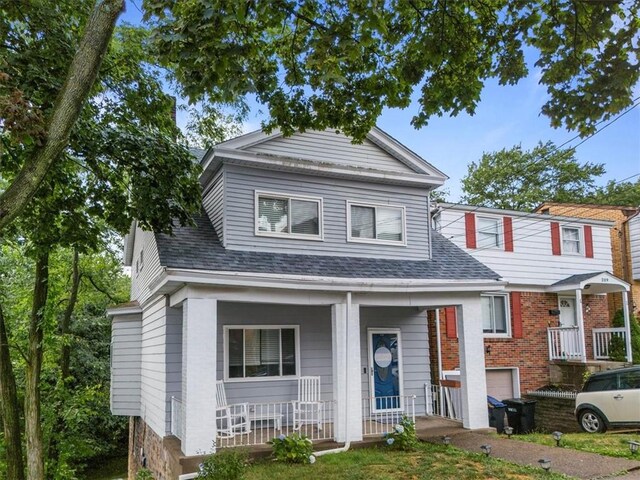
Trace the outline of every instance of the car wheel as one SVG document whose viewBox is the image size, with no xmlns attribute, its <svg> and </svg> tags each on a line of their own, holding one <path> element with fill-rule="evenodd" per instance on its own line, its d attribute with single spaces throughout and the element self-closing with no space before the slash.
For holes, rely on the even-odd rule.
<svg viewBox="0 0 640 480">
<path fill-rule="evenodd" d="M 602 433 L 606 431 L 606 426 L 604 421 L 601 416 L 592 410 L 586 409 L 581 411 L 579 415 L 579 423 L 582 430 L 589 433 Z"/>
</svg>

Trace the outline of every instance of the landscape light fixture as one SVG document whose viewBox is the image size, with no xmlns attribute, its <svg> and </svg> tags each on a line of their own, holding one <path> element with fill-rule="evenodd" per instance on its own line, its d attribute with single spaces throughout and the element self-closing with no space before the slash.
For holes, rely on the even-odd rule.
<svg viewBox="0 0 640 480">
<path fill-rule="evenodd" d="M 640 447 L 640 442 L 634 441 L 630 441 L 628 442 L 629 444 L 630 452 L 635 455 L 638 451 Z"/>
<path fill-rule="evenodd" d="M 490 456 L 492 448 L 491 445 L 487 444 L 483 445 L 480 446 L 482 447 L 480 447 L 483 453 L 488 457 Z"/>
<path fill-rule="evenodd" d="M 552 434 L 553 439 L 556 441 L 556 446 L 560 447 L 560 444 L 563 433 L 559 431 L 554 431 Z"/>
<path fill-rule="evenodd" d="M 546 459 L 542 459 L 538 460 L 539 465 L 540 463 L 541 468 L 545 470 L 545 472 L 549 472 L 549 471 L 551 467 L 551 460 L 544 458 Z"/>
<path fill-rule="evenodd" d="M 508 437 L 510 440 L 512 433 L 513 435 L 514 428 L 510 426 L 506 426 L 505 428 L 504 426 L 504 432 Z"/>
<path fill-rule="evenodd" d="M 449 446 L 451 441 L 451 437 L 446 435 L 442 437 L 442 442 L 445 446 Z"/>
</svg>

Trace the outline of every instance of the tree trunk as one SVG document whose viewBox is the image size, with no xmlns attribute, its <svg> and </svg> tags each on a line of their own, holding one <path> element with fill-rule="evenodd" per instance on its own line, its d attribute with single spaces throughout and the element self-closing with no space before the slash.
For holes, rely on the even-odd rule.
<svg viewBox="0 0 640 480">
<path fill-rule="evenodd" d="M 70 328 L 72 315 L 74 311 L 77 300 L 80 281 L 79 266 L 79 254 L 77 249 L 74 249 L 74 253 L 72 269 L 72 283 L 69 300 L 60 323 L 60 334 L 63 340 L 60 363 L 62 383 L 66 383 L 70 375 L 70 360 L 71 348 L 69 344 L 67 336 Z"/>
<path fill-rule="evenodd" d="M 43 434 L 41 422 L 40 383 L 43 353 L 43 331 L 45 316 L 45 310 L 48 293 L 48 272 L 49 252 L 39 253 L 36 263 L 35 279 L 32 310 L 30 321 L 27 359 L 28 359 L 25 378 L 25 430 L 27 453 L 27 480 L 44 480 L 44 451 Z"/>
<path fill-rule="evenodd" d="M 7 479 L 24 480 L 24 465 L 21 438 L 20 416 L 15 377 L 10 356 L 8 335 L 2 308 L 0 304 L 0 409 L 3 421 L 4 437 L 4 442 L 6 450 L 7 470 Z"/>
<path fill-rule="evenodd" d="M 36 149 L 30 159 L 26 161 L 19 173 L 7 189 L 0 196 L 0 238 L 3 231 L 19 214 L 36 192 L 49 169 L 67 146 L 71 130 L 77 119 L 95 81 L 103 58 L 107 50 L 117 19 L 124 7 L 124 0 L 98 0 L 87 23 L 83 37 L 71 63 L 65 82 L 58 96 L 52 113 L 48 121 L 44 145 Z"/>
</svg>

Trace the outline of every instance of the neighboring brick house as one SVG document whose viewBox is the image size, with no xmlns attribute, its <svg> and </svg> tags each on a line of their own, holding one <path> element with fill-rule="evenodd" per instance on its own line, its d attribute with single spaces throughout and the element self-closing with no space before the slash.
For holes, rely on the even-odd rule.
<svg viewBox="0 0 640 480">
<path fill-rule="evenodd" d="M 485 292 L 482 299 L 486 378 L 488 394 L 500 398 L 516 397 L 550 383 L 570 383 L 563 378 L 567 366 L 602 368 L 602 362 L 608 359 L 609 340 L 613 332 L 610 326 L 606 293 L 628 291 L 628 284 L 610 273 L 613 268 L 610 234 L 615 222 L 608 220 L 576 218 L 557 215 L 511 211 L 446 203 L 439 205 L 433 216 L 435 229 L 468 253 L 498 273 L 507 283 L 506 292 Z M 445 308 L 438 314 L 430 313 L 431 325 L 439 318 L 439 342 L 437 329 L 431 329 L 432 372 L 437 372 L 441 379 L 456 379 L 458 344 L 454 309 Z"/>
<path fill-rule="evenodd" d="M 612 273 L 631 285 L 630 298 L 630 308 L 636 316 L 640 318 L 640 276 L 632 276 L 632 259 L 631 246 L 633 234 L 630 230 L 628 220 L 638 212 L 639 208 L 624 206 L 590 205 L 578 204 L 545 202 L 535 209 L 537 213 L 603 220 L 612 221 L 614 225 L 610 232 L 613 267 Z M 620 293 L 609 294 L 609 312 L 611 317 L 622 308 L 622 297 Z M 639 231 L 636 236 L 640 235 Z"/>
</svg>

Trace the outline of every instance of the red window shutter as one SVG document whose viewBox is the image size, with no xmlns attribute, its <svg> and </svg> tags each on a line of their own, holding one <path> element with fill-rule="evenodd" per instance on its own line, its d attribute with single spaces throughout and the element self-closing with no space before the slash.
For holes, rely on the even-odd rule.
<svg viewBox="0 0 640 480">
<path fill-rule="evenodd" d="M 513 226 L 511 217 L 503 217 L 503 223 L 504 245 L 505 251 L 512 252 L 514 251 L 513 238 Z"/>
<path fill-rule="evenodd" d="M 561 255 L 560 236 L 560 230 L 559 223 L 555 222 L 551 222 L 550 227 L 551 225 L 551 231 L 552 253 L 554 255 Z"/>
<path fill-rule="evenodd" d="M 456 315 L 456 307 L 447 307 L 444 310 L 445 312 L 446 332 L 447 338 L 457 338 L 456 323 L 457 320 Z"/>
<path fill-rule="evenodd" d="M 475 217 L 474 213 L 468 212 L 465 215 L 465 224 L 466 240 L 466 244 L 467 248 L 474 249 L 476 248 L 476 236 Z"/>
<path fill-rule="evenodd" d="M 521 296 L 521 292 L 511 292 L 512 321 L 513 327 L 513 338 L 523 338 L 523 324 L 522 319 Z"/>
<path fill-rule="evenodd" d="M 592 227 L 588 225 L 585 225 L 584 228 L 585 253 L 586 258 L 593 258 L 594 256 L 593 248 Z"/>
</svg>

